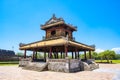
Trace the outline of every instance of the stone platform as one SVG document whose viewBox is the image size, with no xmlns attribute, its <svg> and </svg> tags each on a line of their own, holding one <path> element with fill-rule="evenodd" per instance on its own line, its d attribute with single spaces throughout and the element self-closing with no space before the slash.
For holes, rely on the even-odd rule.
<svg viewBox="0 0 120 80">
<path fill-rule="evenodd" d="M 22 67 L 23 67 L 23 69 L 33 70 L 38 71 L 45 71 L 46 70 L 60 72 L 64 72 L 68 73 L 82 71 L 89 71 L 99 68 L 99 65 L 94 62 L 95 61 L 89 60 L 88 60 L 84 62 L 80 60 L 76 59 L 71 59 L 65 58 L 67 59 L 47 59 L 46 62 L 32 62 L 31 59 L 21 59 L 19 63 L 19 66 Z"/>
</svg>

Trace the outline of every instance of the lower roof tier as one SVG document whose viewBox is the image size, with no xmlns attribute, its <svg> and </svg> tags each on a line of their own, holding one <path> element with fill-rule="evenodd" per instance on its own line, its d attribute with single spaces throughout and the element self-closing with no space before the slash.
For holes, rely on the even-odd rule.
<svg viewBox="0 0 120 80">
<path fill-rule="evenodd" d="M 94 51 L 95 49 L 95 47 L 93 46 L 89 46 L 85 44 L 79 42 L 68 40 L 64 37 L 61 37 L 63 38 L 59 38 L 50 40 L 44 40 L 40 41 L 27 44 L 22 45 L 21 44 L 19 49 L 22 50 L 32 50 L 36 49 L 41 51 L 45 51 L 42 49 L 45 49 L 46 47 L 46 49 L 50 47 L 54 47 L 54 48 L 58 47 L 61 48 L 62 51 L 64 49 L 63 46 L 67 46 L 69 51 L 73 51 L 73 48 L 75 48 L 80 51 L 86 50 L 89 51 L 89 50 Z"/>
</svg>

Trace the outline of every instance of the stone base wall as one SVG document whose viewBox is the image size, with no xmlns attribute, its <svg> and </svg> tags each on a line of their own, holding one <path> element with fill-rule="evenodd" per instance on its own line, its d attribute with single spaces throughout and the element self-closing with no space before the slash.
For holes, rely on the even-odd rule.
<svg viewBox="0 0 120 80">
<path fill-rule="evenodd" d="M 69 72 L 69 65 L 66 59 L 47 59 L 48 66 L 48 70 L 60 72 Z"/>
<path fill-rule="evenodd" d="M 48 70 L 52 71 L 63 72 L 67 72 L 68 74 L 69 71 L 68 64 L 64 62 L 52 62 L 48 63 Z"/>
<path fill-rule="evenodd" d="M 89 71 L 93 70 L 100 67 L 99 66 L 99 65 L 92 61 L 92 63 L 90 60 L 85 62 L 80 61 L 82 60 L 74 59 L 67 59 L 69 58 L 63 59 L 49 59 L 45 60 L 48 62 L 31 62 L 31 58 L 28 58 L 24 59 L 24 58 L 19 61 L 19 66 L 25 67 L 25 69 L 27 69 L 39 71 L 47 70 L 59 72 L 64 72 L 68 73 L 72 72 L 85 71 Z"/>
<path fill-rule="evenodd" d="M 70 72 L 77 72 L 81 70 L 80 65 L 80 63 L 81 61 L 77 59 L 72 59 L 69 61 L 69 65 L 70 67 L 69 68 Z"/>
<path fill-rule="evenodd" d="M 24 67 L 28 65 L 29 63 L 30 61 L 31 63 L 31 58 L 20 58 L 19 61 L 19 67 Z"/>
<path fill-rule="evenodd" d="M 48 61 L 48 70 L 50 70 L 60 72 L 68 72 L 66 73 L 71 72 L 76 72 L 81 70 L 80 67 L 80 60 L 76 59 L 71 59 L 65 58 L 67 59 L 50 59 L 46 60 Z"/>
<path fill-rule="evenodd" d="M 48 69 L 48 64 L 45 62 L 29 62 L 28 65 L 24 66 L 23 69 L 31 70 L 38 71 L 47 71 Z"/>
<path fill-rule="evenodd" d="M 94 62 L 94 60 L 92 60 L 92 59 L 85 62 L 80 61 L 82 60 L 75 59 L 71 59 L 65 58 L 67 59 L 47 59 L 48 66 L 48 70 L 50 70 L 60 72 L 72 72 L 85 71 L 89 71 L 99 68 L 99 65 Z"/>
</svg>

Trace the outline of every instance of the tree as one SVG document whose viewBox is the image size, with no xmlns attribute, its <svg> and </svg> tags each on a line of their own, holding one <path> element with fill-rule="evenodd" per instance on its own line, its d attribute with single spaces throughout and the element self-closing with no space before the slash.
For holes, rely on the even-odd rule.
<svg viewBox="0 0 120 80">
<path fill-rule="evenodd" d="M 37 57 L 38 59 L 42 59 L 43 58 L 43 54 L 39 52 L 37 52 Z"/>
<path fill-rule="evenodd" d="M 119 60 L 118 59 L 120 60 L 120 54 L 116 54 L 115 59 Z"/>
<path fill-rule="evenodd" d="M 99 53 L 95 52 L 90 53 L 92 54 L 92 58 L 97 59 L 98 59 L 98 54 Z"/>
<path fill-rule="evenodd" d="M 100 53 L 99 54 L 100 58 L 101 56 L 101 61 L 103 59 L 107 60 L 108 63 L 110 61 L 108 60 L 115 58 L 115 54 L 116 55 L 114 51 L 108 50 L 105 51 Z"/>
<path fill-rule="evenodd" d="M 84 59 L 84 54 L 80 54 L 80 58 L 83 59 Z"/>
<path fill-rule="evenodd" d="M 98 53 L 96 52 L 92 52 L 91 55 L 93 59 L 98 59 Z M 83 59 L 84 59 L 85 54 L 83 53 L 84 54 L 80 54 L 80 58 Z M 87 52 L 86 55 L 87 59 L 89 59 L 89 52 Z"/>
<path fill-rule="evenodd" d="M 19 57 L 23 56 L 24 54 L 22 52 L 18 52 L 15 54 Z"/>
</svg>

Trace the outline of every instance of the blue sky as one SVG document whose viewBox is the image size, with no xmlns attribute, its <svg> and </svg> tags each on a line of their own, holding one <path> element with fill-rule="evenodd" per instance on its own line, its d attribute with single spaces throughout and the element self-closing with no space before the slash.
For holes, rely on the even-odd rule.
<svg viewBox="0 0 120 80">
<path fill-rule="evenodd" d="M 76 32 L 74 32 L 74 36 L 77 41 L 84 43 L 89 45 L 94 44 L 96 45 L 96 49 L 103 49 L 103 50 L 115 48 L 120 48 L 120 1 L 118 0 L 0 0 L 0 47 L 1 49 L 5 49 L 12 50 L 13 45 L 14 47 L 15 52 L 19 52 L 19 43 L 28 43 L 36 41 L 41 40 L 45 33 L 44 31 L 40 30 L 40 25 L 43 24 L 52 17 L 52 14 L 55 13 L 56 15 L 56 17 L 63 17 L 67 24 L 68 23 L 73 24 L 73 25 L 78 27 L 78 31 Z"/>
</svg>

